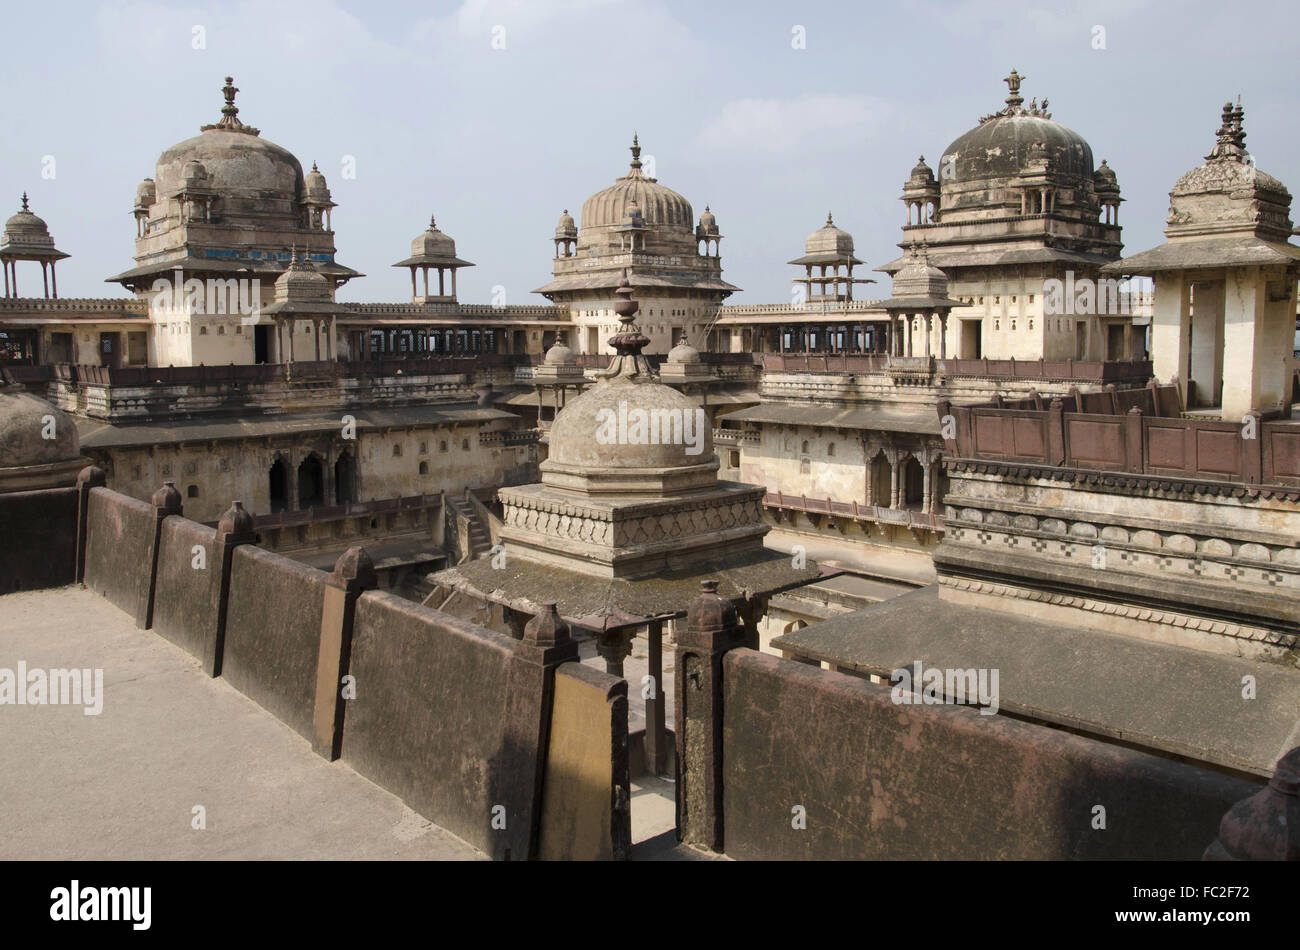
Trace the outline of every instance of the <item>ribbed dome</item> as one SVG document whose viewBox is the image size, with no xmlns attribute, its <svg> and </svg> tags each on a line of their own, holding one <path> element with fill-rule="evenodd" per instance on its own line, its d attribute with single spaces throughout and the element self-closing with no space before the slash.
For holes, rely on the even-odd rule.
<svg viewBox="0 0 1300 950">
<path fill-rule="evenodd" d="M 4 246 L 43 247 L 53 248 L 54 244 L 45 221 L 29 210 L 28 197 L 25 192 L 22 197 L 21 209 L 5 221 L 3 237 L 0 241 Z"/>
<path fill-rule="evenodd" d="M 290 301 L 311 302 L 327 302 L 332 300 L 330 281 L 318 271 L 312 262 L 304 257 L 300 252 L 296 251 L 289 267 L 275 282 L 275 295 L 278 302 Z"/>
<path fill-rule="evenodd" d="M 577 230 L 574 219 L 567 209 L 565 209 L 559 219 L 555 232 L 556 237 L 577 237 Z"/>
<path fill-rule="evenodd" d="M 1119 192 L 1116 173 L 1108 165 L 1107 161 L 1103 159 L 1101 164 L 1094 173 L 1094 191 L 1098 194 L 1111 194 Z"/>
<path fill-rule="evenodd" d="M 822 227 L 808 236 L 805 245 L 805 253 L 809 255 L 826 252 L 844 256 L 853 256 L 854 244 L 852 236 L 847 232 L 835 226 L 829 211 L 826 224 Z"/>
<path fill-rule="evenodd" d="M 653 226 L 679 227 L 691 232 L 695 220 L 692 207 L 684 197 L 643 174 L 639 145 L 635 136 L 632 148 L 633 158 L 628 174 L 617 180 L 615 184 L 591 196 L 584 202 L 581 217 L 582 229 L 620 226 L 628 216 L 629 206 L 635 204 L 640 210 L 644 225 Z"/>
</svg>

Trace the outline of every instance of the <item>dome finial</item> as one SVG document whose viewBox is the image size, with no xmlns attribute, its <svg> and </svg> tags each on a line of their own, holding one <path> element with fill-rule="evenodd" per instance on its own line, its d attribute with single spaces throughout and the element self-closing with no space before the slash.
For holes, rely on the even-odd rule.
<svg viewBox="0 0 1300 950">
<path fill-rule="evenodd" d="M 431 213 L 429 225 L 429 230 L 437 230 L 436 224 L 435 217 L 433 213 Z"/>
<path fill-rule="evenodd" d="M 223 130 L 241 132 L 253 135 L 259 135 L 259 130 L 246 125 L 237 118 L 239 110 L 235 105 L 235 98 L 239 89 L 233 85 L 233 77 L 227 75 L 222 91 L 225 103 L 221 110 L 223 116 L 217 123 L 200 127 L 200 131 Z"/>
<path fill-rule="evenodd" d="M 316 161 L 313 161 L 312 170 L 314 172 L 319 172 L 319 170 Z"/>
<path fill-rule="evenodd" d="M 1022 104 L 1024 100 L 1019 94 L 1019 89 L 1021 84 L 1026 77 L 1021 75 L 1013 68 L 1008 77 L 1004 77 L 1003 81 L 1007 83 L 1009 88 L 1010 94 L 1006 100 L 1007 106 L 1016 107 Z"/>
<path fill-rule="evenodd" d="M 24 190 L 22 197 L 21 204 L 21 212 L 29 212 L 29 208 L 28 195 Z"/>
<path fill-rule="evenodd" d="M 633 142 L 630 148 L 633 158 L 631 164 L 631 168 L 639 170 L 642 166 L 640 159 L 641 146 L 640 148 L 637 134 L 634 132 Z"/>
<path fill-rule="evenodd" d="M 831 211 L 828 210 L 827 220 L 826 222 L 826 226 L 833 226 L 833 220 Z"/>
</svg>

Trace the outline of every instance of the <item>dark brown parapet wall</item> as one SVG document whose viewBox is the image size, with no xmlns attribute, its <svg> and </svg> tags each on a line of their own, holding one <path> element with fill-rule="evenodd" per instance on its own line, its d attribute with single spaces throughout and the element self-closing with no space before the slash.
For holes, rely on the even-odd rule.
<svg viewBox="0 0 1300 950">
<path fill-rule="evenodd" d="M 981 715 L 971 707 L 895 705 L 888 686 L 737 648 L 724 656 L 723 774 L 726 853 L 744 859 L 1030 859 L 1198 859 L 1215 836 L 1223 813 L 1259 788 L 1250 782 L 1005 717 Z M 1104 809 L 1105 830 L 1096 827 L 1099 807 Z M 800 807 L 807 827 L 793 827 Z"/>
<path fill-rule="evenodd" d="M 0 594 L 61 586 L 74 582 L 77 524 L 77 488 L 71 487 L 36 491 L 0 494 L 0 576 Z"/>
<path fill-rule="evenodd" d="M 153 565 L 156 519 L 154 506 L 101 487 L 95 487 L 89 493 L 84 584 L 134 618 L 138 627 L 147 626 Z"/>
<path fill-rule="evenodd" d="M 417 812 L 488 853 L 493 853 L 499 829 L 492 829 L 493 807 L 506 805 L 502 784 L 507 679 L 515 640 L 380 591 L 370 591 L 358 600 L 353 634 L 350 673 L 355 679 L 356 697 L 347 701 L 341 759 L 357 771 L 398 796 Z M 508 811 L 502 817 L 507 824 L 513 819 Z"/>
<path fill-rule="evenodd" d="M 214 639 L 219 609 L 222 564 L 217 550 L 215 530 L 180 517 L 167 517 L 162 524 L 158 561 L 152 629 L 195 657 L 202 657 L 205 645 Z"/>
<path fill-rule="evenodd" d="M 234 549 L 229 605 L 221 672 L 229 683 L 310 741 L 313 734 L 316 680 L 326 573 L 275 554 L 247 545 Z"/>
</svg>

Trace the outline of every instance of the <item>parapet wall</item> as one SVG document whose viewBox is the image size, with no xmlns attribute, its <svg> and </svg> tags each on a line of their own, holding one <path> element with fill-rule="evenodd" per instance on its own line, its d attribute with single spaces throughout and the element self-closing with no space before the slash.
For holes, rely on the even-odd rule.
<svg viewBox="0 0 1300 950">
<path fill-rule="evenodd" d="M 330 575 L 256 546 L 253 519 L 235 507 L 213 529 L 178 515 L 180 498 L 170 486 L 147 504 L 102 487 L 103 472 L 87 469 L 76 488 L 0 495 L 0 524 L 14 541 L 0 557 L 15 590 L 72 583 L 80 569 L 88 587 L 197 658 L 206 673 L 220 676 L 302 736 L 327 760 L 340 758 L 427 817 L 497 858 L 626 858 L 630 839 L 626 681 L 578 665 L 576 645 L 553 614 L 544 640 L 510 637 L 370 588 L 376 584 L 375 568 L 361 546 L 350 548 Z"/>
<path fill-rule="evenodd" d="M 888 686 L 737 648 L 723 657 L 723 781 L 726 853 L 738 858 L 759 859 L 1051 860 L 1070 859 L 1197 859 L 1215 836 L 1225 810 L 1258 789 L 1247 781 L 1001 716 L 983 717 L 972 707 L 895 705 Z"/>
<path fill-rule="evenodd" d="M 507 674 L 514 647 L 513 639 L 380 591 L 363 594 L 357 604 L 350 669 L 356 683 L 356 699 L 349 701 L 341 758 L 371 780 L 396 794 L 414 809 L 484 851 L 492 850 L 491 808 L 505 800 L 500 784 Z"/>
</svg>

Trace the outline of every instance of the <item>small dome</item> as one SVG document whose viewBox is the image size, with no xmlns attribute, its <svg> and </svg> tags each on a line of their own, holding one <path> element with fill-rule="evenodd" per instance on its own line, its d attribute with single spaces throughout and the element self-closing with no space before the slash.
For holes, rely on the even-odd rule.
<svg viewBox="0 0 1300 950">
<path fill-rule="evenodd" d="M 919 246 L 913 245 L 909 250 L 904 265 L 894 274 L 892 292 L 894 298 L 915 297 L 925 297 L 942 298 L 947 297 L 949 280 L 945 272 L 929 262 L 927 250 L 923 245 Z"/>
<path fill-rule="evenodd" d="M 324 175 L 318 169 L 316 163 L 313 163 L 312 170 L 305 176 L 305 186 L 308 199 L 313 199 L 328 202 L 331 197 Z"/>
<path fill-rule="evenodd" d="M 914 179 L 925 179 L 931 181 L 935 180 L 933 170 L 926 164 L 923 154 L 918 158 L 918 163 L 913 169 L 910 177 Z"/>
<path fill-rule="evenodd" d="M 572 349 L 567 346 L 564 335 L 560 334 L 553 345 L 547 351 L 544 357 L 544 364 L 550 366 L 567 365 L 574 363 L 574 355 Z"/>
<path fill-rule="evenodd" d="M 805 254 L 810 255 L 828 252 L 843 256 L 852 256 L 854 251 L 854 244 L 852 236 L 847 232 L 835 226 L 830 211 L 826 223 L 823 227 L 808 236 L 805 246 Z"/>
<path fill-rule="evenodd" d="M 667 362 L 677 364 L 695 364 L 701 362 L 700 352 L 683 340 L 671 349 L 667 355 Z"/>
<path fill-rule="evenodd" d="M 24 192 L 20 210 L 6 220 L 0 246 L 15 251 L 21 249 L 41 253 L 47 256 L 64 256 L 55 251 L 54 244 L 45 221 L 30 211 L 28 204 L 28 196 Z"/>
<path fill-rule="evenodd" d="M 204 182 L 207 178 L 207 173 L 203 164 L 196 160 L 190 160 L 185 163 L 182 170 L 182 177 L 186 184 Z"/>
<path fill-rule="evenodd" d="M 156 186 L 153 178 L 146 178 L 137 186 L 136 199 L 137 206 L 147 206 L 153 204 L 156 199 Z"/>
<path fill-rule="evenodd" d="M 276 301 L 332 302 L 331 281 L 319 272 L 312 262 L 295 249 L 293 258 L 285 272 L 278 277 L 275 283 Z"/>
<path fill-rule="evenodd" d="M 456 246 L 454 240 L 449 236 L 437 229 L 435 218 L 431 215 L 429 227 L 411 242 L 411 257 L 423 257 L 451 259 L 456 257 Z"/>
<path fill-rule="evenodd" d="M 577 230 L 574 219 L 566 208 L 560 217 L 555 230 L 556 237 L 577 237 Z"/>
<path fill-rule="evenodd" d="M 80 458 L 79 437 L 73 418 L 50 403 L 27 392 L 19 385 L 0 385 L 0 473 L 24 467 L 71 462 Z M 52 431 L 53 438 L 43 437 Z"/>
</svg>

